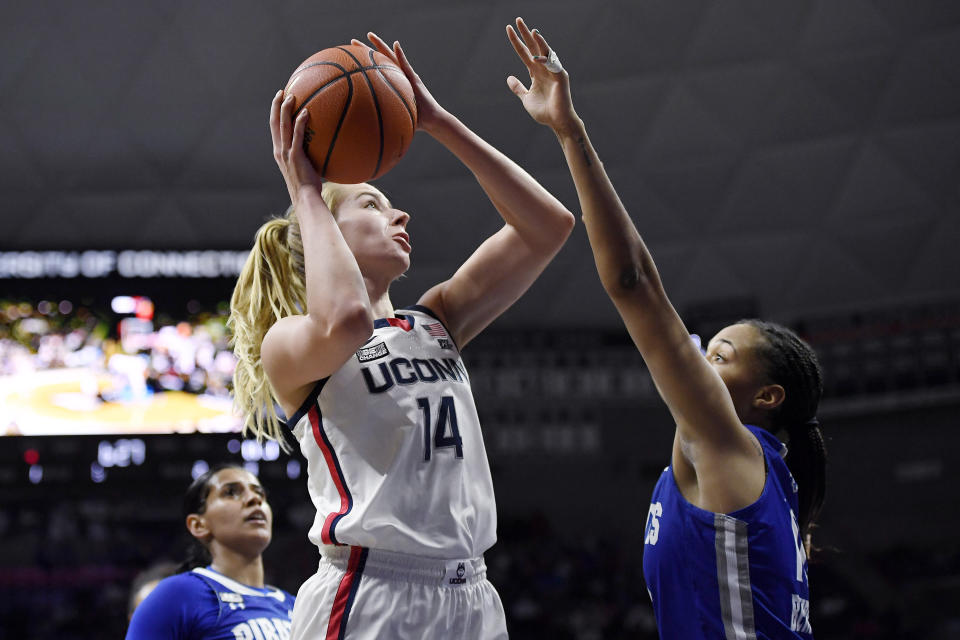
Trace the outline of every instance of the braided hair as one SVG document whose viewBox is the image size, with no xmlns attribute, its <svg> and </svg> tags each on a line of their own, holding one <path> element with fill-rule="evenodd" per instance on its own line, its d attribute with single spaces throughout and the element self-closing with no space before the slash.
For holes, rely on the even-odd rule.
<svg viewBox="0 0 960 640">
<path fill-rule="evenodd" d="M 770 382 L 781 385 L 785 391 L 784 401 L 771 413 L 772 428 L 785 430 L 788 437 L 788 451 L 785 461 L 798 487 L 798 522 L 803 539 L 807 541 L 810 527 L 815 521 L 824 503 L 826 484 L 826 449 L 823 433 L 816 416 L 822 392 L 822 372 L 816 355 L 812 348 L 790 329 L 774 323 L 753 319 L 738 322 L 754 327 L 765 338 L 758 346 L 757 355 L 764 364 L 766 375 Z"/>
<path fill-rule="evenodd" d="M 210 491 L 210 484 L 215 475 L 224 469 L 243 469 L 243 467 L 235 463 L 224 463 L 213 466 L 195 479 L 188 488 L 184 496 L 182 508 L 182 514 L 184 518 L 192 514 L 205 514 L 207 497 Z M 212 556 L 207 546 L 191 535 L 191 541 L 187 551 L 186 558 L 177 568 L 177 573 L 187 572 L 197 567 L 206 567 L 213 562 Z"/>
</svg>

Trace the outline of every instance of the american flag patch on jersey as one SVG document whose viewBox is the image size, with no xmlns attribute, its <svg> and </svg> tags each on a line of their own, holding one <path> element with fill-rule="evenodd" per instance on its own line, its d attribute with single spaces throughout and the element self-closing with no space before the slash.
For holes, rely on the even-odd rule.
<svg viewBox="0 0 960 640">
<path fill-rule="evenodd" d="M 447 337 L 447 334 L 443 327 L 442 323 L 438 322 L 437 323 L 427 324 L 423 325 L 427 331 L 429 335 L 436 337 Z"/>
</svg>

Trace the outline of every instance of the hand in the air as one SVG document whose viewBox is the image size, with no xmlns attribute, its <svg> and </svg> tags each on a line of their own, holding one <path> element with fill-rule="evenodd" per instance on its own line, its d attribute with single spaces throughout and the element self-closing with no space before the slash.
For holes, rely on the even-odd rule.
<svg viewBox="0 0 960 640">
<path fill-rule="evenodd" d="M 558 131 L 571 126 L 577 119 L 570 94 L 569 75 L 561 66 L 557 57 L 541 34 L 535 29 L 531 31 L 519 16 L 516 20 L 516 29 L 509 24 L 506 28 L 507 35 L 518 56 L 527 68 L 531 80 L 529 89 L 522 82 L 512 75 L 507 78 L 508 87 L 521 99 L 524 106 L 533 119 Z"/>
</svg>

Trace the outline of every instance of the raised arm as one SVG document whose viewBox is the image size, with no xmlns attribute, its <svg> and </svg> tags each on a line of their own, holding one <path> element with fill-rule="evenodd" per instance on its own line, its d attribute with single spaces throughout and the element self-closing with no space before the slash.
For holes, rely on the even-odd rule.
<svg viewBox="0 0 960 640">
<path fill-rule="evenodd" d="M 507 36 L 531 75 L 529 90 L 513 75 L 506 82 L 535 120 L 554 129 L 563 150 L 580 200 L 583 218 L 600 279 L 646 363 L 654 381 L 677 424 L 673 455 L 674 473 L 685 494 L 701 507 L 722 512 L 747 505 L 758 497 L 764 482 L 763 460 L 754 437 L 740 422 L 725 384 L 700 353 L 667 296 L 653 260 L 638 231 L 619 198 L 572 104 L 568 75 L 540 33 L 531 30 L 518 18 L 515 29 L 508 25 Z M 547 111 L 543 106 L 550 101 L 561 101 L 565 107 Z"/>
<path fill-rule="evenodd" d="M 303 314 L 283 317 L 272 326 L 264 338 L 261 350 L 264 371 L 289 414 L 291 406 L 295 407 L 302 388 L 329 375 L 343 364 L 372 333 L 373 314 L 369 297 L 356 260 L 346 243 L 333 216 L 321 197 L 321 181 L 303 150 L 303 136 L 309 113 L 304 108 L 295 120 L 291 120 L 293 101 L 278 93 L 272 103 L 270 123 L 275 157 L 286 182 L 298 221 L 303 250 L 306 294 L 306 308 Z"/>
<path fill-rule="evenodd" d="M 565 242 L 575 223 L 575 218 L 564 206 L 524 170 L 477 135 L 437 103 L 415 71 L 397 41 L 392 48 L 373 33 L 367 35 L 377 49 L 394 60 L 406 74 L 414 87 L 419 115 L 418 128 L 429 134 L 454 154 L 473 174 L 503 219 L 505 226 L 483 242 L 450 279 L 435 286 L 424 294 L 420 302 L 440 315 L 458 343 L 462 347 L 519 298 L 530 286 Z"/>
</svg>

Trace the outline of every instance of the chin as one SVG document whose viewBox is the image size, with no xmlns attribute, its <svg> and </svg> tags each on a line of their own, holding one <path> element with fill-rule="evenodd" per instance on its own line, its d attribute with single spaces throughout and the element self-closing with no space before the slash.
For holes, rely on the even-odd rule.
<svg viewBox="0 0 960 640">
<path fill-rule="evenodd" d="M 265 536 L 259 537 L 254 540 L 248 541 L 250 542 L 250 546 L 257 550 L 257 554 L 262 554 L 270 544 L 272 540 L 272 536 L 269 532 Z"/>
<path fill-rule="evenodd" d="M 394 273 L 393 281 L 405 275 L 411 266 L 410 256 L 404 253 L 400 256 L 398 256 L 396 260 L 392 262 L 391 266 Z"/>
<path fill-rule="evenodd" d="M 272 524 L 265 527 L 255 529 L 255 530 L 246 532 L 246 537 L 250 540 L 254 540 L 258 542 L 265 541 L 268 545 L 272 537 Z"/>
<path fill-rule="evenodd" d="M 365 276 L 388 277 L 392 281 L 402 276 L 409 270 L 411 262 L 409 255 L 403 252 L 399 252 L 386 255 L 381 255 L 377 259 L 362 263 L 359 262 L 361 274 Z"/>
</svg>

